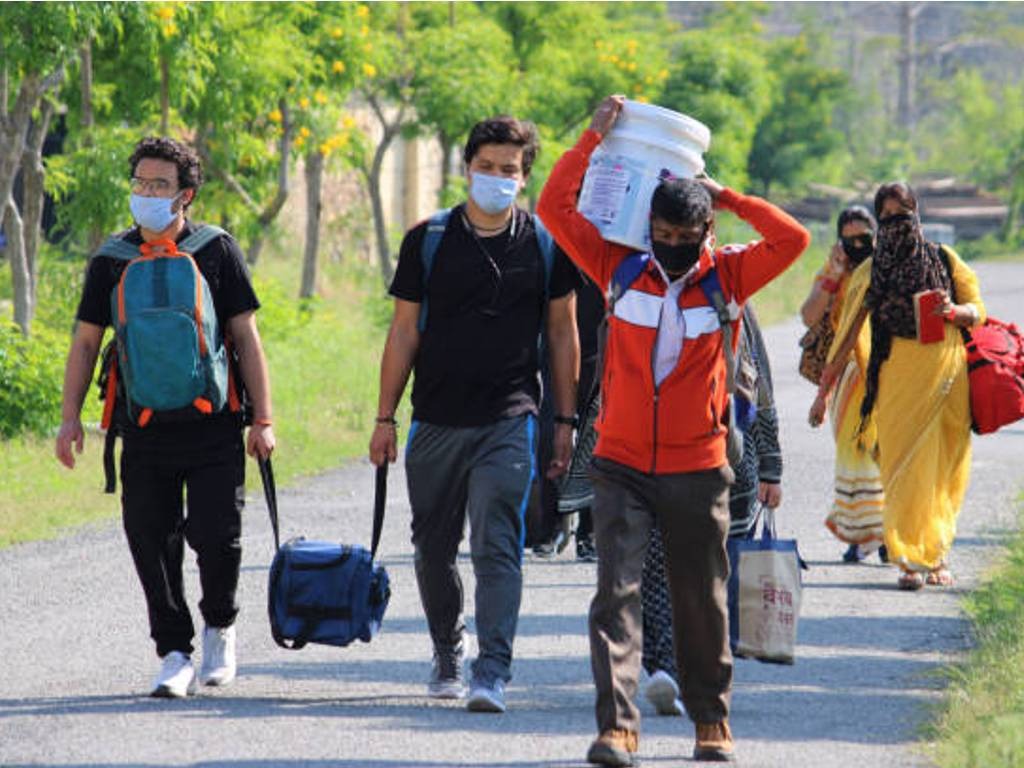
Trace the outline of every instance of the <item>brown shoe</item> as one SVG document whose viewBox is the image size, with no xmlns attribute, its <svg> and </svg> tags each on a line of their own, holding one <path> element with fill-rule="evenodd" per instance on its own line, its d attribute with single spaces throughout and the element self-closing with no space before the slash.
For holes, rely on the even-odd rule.
<svg viewBox="0 0 1024 768">
<path fill-rule="evenodd" d="M 696 723 L 696 742 L 693 755 L 694 760 L 702 761 L 728 762 L 733 760 L 734 752 L 734 743 L 727 719 L 712 723 Z"/>
<path fill-rule="evenodd" d="M 633 756 L 638 748 L 638 733 L 622 729 L 611 729 L 603 732 L 591 745 L 587 754 L 588 763 L 610 766 L 634 766 Z"/>
</svg>

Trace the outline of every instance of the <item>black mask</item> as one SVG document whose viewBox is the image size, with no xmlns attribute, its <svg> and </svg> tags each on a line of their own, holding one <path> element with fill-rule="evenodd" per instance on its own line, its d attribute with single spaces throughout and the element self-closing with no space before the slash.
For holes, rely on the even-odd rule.
<svg viewBox="0 0 1024 768">
<path fill-rule="evenodd" d="M 671 274 L 681 274 L 689 270 L 698 261 L 703 244 L 703 239 L 698 243 L 683 243 L 672 245 L 652 240 L 652 250 L 654 256 L 665 271 Z"/>
<path fill-rule="evenodd" d="M 858 235 L 853 237 L 844 237 L 840 238 L 844 252 L 846 253 L 850 260 L 851 264 L 856 265 L 873 254 L 874 246 L 870 235 Z"/>
</svg>

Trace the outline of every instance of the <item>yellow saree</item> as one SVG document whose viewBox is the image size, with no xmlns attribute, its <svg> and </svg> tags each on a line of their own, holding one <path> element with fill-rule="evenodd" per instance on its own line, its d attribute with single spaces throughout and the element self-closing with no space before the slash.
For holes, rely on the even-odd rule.
<svg viewBox="0 0 1024 768">
<path fill-rule="evenodd" d="M 870 320 L 861 327 L 856 344 L 838 381 L 828 410 L 836 446 L 835 459 L 835 493 L 832 507 L 824 523 L 840 541 L 852 544 L 883 543 L 883 511 L 885 500 L 879 468 L 872 455 L 876 441 L 876 428 L 873 414 L 868 420 L 863 433 L 859 435 L 860 407 L 865 392 L 865 373 L 870 350 Z M 846 277 L 834 300 L 831 312 L 835 337 L 829 356 L 830 363 L 855 320 L 870 282 L 871 262 L 870 257 Z"/>
<path fill-rule="evenodd" d="M 913 339 L 894 337 L 890 356 L 880 369 L 875 416 L 877 425 L 878 457 L 885 493 L 884 530 L 889 560 L 908 570 L 931 570 L 942 564 L 952 545 L 956 530 L 956 523 L 968 482 L 971 456 L 969 395 L 965 347 L 958 328 L 947 322 L 943 341 L 924 345 Z M 974 304 L 983 323 L 985 314 L 975 273 L 950 250 L 950 263 L 958 304 Z"/>
</svg>

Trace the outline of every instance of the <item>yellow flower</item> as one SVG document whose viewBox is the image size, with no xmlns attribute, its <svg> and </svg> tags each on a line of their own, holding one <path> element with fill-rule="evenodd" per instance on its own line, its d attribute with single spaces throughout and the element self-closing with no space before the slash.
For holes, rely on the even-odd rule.
<svg viewBox="0 0 1024 768">
<path fill-rule="evenodd" d="M 356 125 L 355 120 L 350 116 L 345 116 L 342 120 L 342 125 L 345 129 L 350 130 Z"/>
<path fill-rule="evenodd" d="M 336 74 L 340 74 L 345 72 L 346 66 L 344 62 L 340 60 L 335 60 L 332 64 L 332 72 Z"/>
<path fill-rule="evenodd" d="M 619 56 L 614 54 L 610 56 L 609 60 L 613 63 L 618 64 L 620 60 Z"/>
<path fill-rule="evenodd" d="M 637 49 L 638 45 L 636 39 L 629 39 L 626 44 L 628 50 L 632 55 Z"/>
<path fill-rule="evenodd" d="M 635 98 L 634 100 L 640 103 L 649 103 L 649 99 L 645 96 L 638 94 Z"/>
<path fill-rule="evenodd" d="M 370 78 L 375 77 L 377 73 L 376 67 L 372 64 L 368 63 L 364 63 L 362 67 L 364 75 Z"/>
<path fill-rule="evenodd" d="M 658 75 L 659 79 L 665 80 L 669 75 L 669 73 L 668 69 L 663 69 L 659 71 Z"/>
<path fill-rule="evenodd" d="M 629 62 L 626 68 L 631 72 L 635 71 L 637 69 L 637 65 L 636 62 Z"/>
<path fill-rule="evenodd" d="M 332 149 L 330 142 L 326 141 L 320 144 L 319 149 L 320 154 L 325 156 L 329 155 Z"/>
<path fill-rule="evenodd" d="M 594 45 L 595 49 L 599 50 L 603 48 L 605 43 L 601 40 L 599 39 L 594 41 Z"/>
<path fill-rule="evenodd" d="M 168 21 L 174 18 L 175 12 L 173 6 L 161 6 L 156 12 L 156 16 L 163 21 Z"/>
<path fill-rule="evenodd" d="M 178 29 L 177 25 L 172 22 L 170 22 L 163 25 L 162 30 L 164 37 L 170 37 L 177 33 Z"/>
<path fill-rule="evenodd" d="M 283 119 L 283 115 L 279 109 L 273 109 L 268 115 L 268 119 L 272 122 L 277 124 L 281 123 Z"/>
<path fill-rule="evenodd" d="M 335 27 L 330 30 L 330 34 L 333 39 L 338 39 L 344 36 L 344 29 L 340 27 Z"/>
<path fill-rule="evenodd" d="M 369 26 L 364 24 L 361 28 L 360 31 L 360 36 L 364 37 L 368 36 L 370 30 Z"/>
<path fill-rule="evenodd" d="M 370 13 L 369 8 L 365 5 L 359 5 L 356 9 L 356 14 L 358 18 L 364 19 L 368 18 Z"/>
<path fill-rule="evenodd" d="M 322 105 L 326 104 L 328 100 L 327 96 L 321 91 L 317 90 L 314 94 L 314 99 L 317 104 Z"/>
<path fill-rule="evenodd" d="M 295 139 L 294 146 L 298 149 L 304 148 L 305 140 L 304 136 L 300 136 Z"/>
<path fill-rule="evenodd" d="M 299 130 L 300 138 L 304 139 L 310 136 L 310 131 L 308 127 L 302 126 Z"/>
<path fill-rule="evenodd" d="M 300 108 L 305 110 L 309 108 L 310 104 L 309 98 L 304 96 L 305 97 L 300 98 L 298 102 Z"/>
<path fill-rule="evenodd" d="M 371 42 L 367 41 L 362 46 L 365 53 L 369 54 L 373 49 L 373 45 Z"/>
</svg>

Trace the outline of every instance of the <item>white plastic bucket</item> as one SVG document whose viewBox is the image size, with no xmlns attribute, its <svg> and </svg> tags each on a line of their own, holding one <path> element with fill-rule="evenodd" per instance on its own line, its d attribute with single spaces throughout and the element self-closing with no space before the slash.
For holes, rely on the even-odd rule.
<svg viewBox="0 0 1024 768">
<path fill-rule="evenodd" d="M 665 176 L 692 178 L 704 170 L 703 154 L 710 146 L 710 131 L 707 126 L 688 116 L 657 106 L 627 100 L 614 126 L 593 153 L 580 193 L 578 210 L 599 229 L 604 239 L 644 251 L 650 248 L 649 225 L 650 198 L 660 181 Z"/>
</svg>

